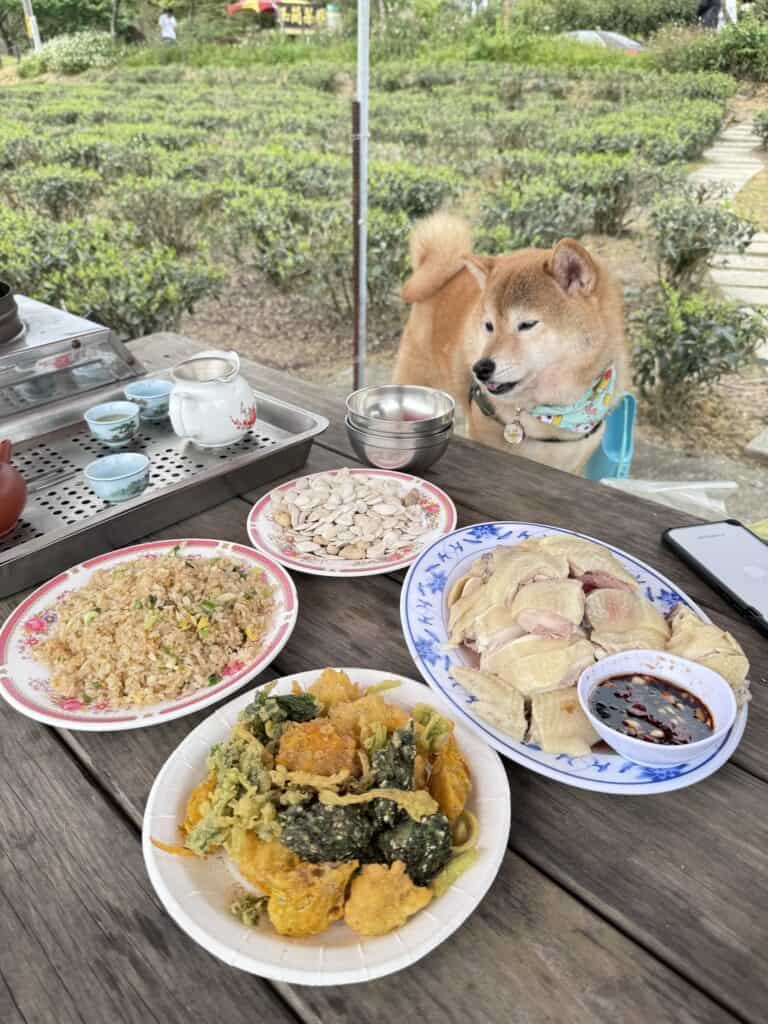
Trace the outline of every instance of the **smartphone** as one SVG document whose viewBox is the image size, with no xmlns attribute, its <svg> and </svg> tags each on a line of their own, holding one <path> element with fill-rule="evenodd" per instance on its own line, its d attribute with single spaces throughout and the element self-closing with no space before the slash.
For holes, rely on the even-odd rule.
<svg viewBox="0 0 768 1024">
<path fill-rule="evenodd" d="M 737 520 L 729 519 L 724 521 L 667 529 L 661 539 L 757 628 L 768 636 L 768 545 Z"/>
</svg>

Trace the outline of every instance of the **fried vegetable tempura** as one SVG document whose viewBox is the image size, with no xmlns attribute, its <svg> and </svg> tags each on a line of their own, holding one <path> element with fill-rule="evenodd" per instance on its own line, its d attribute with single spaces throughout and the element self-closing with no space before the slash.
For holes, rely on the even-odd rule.
<svg viewBox="0 0 768 1024">
<path fill-rule="evenodd" d="M 363 692 L 359 686 L 351 681 L 348 675 L 341 670 L 326 668 L 317 679 L 308 687 L 308 691 L 327 709 L 339 703 L 353 701 L 360 697 Z"/>
<path fill-rule="evenodd" d="M 348 862 L 310 864 L 301 862 L 295 870 L 280 872 L 272 876 L 273 887 L 267 906 L 270 921 L 280 934 L 295 937 L 304 937 L 321 933 L 343 915 L 347 885 L 360 864 L 356 859 Z"/>
<path fill-rule="evenodd" d="M 385 702 L 379 694 L 374 694 L 351 701 L 347 701 L 336 704 L 329 710 L 329 716 L 335 727 L 341 734 L 353 737 L 361 745 L 369 747 L 368 741 L 380 731 L 382 741 L 386 741 L 386 734 L 409 723 L 409 716 L 404 710 Z"/>
<path fill-rule="evenodd" d="M 403 862 L 395 861 L 390 867 L 380 864 L 367 864 L 353 881 L 344 913 L 345 923 L 360 935 L 369 936 L 381 935 L 405 924 L 409 917 L 425 907 L 431 901 L 432 893 L 429 888 L 416 886 L 407 875 Z"/>
<path fill-rule="evenodd" d="M 268 893 L 272 891 L 272 880 L 275 875 L 295 869 L 299 863 L 299 858 L 283 844 L 275 840 L 267 842 L 260 840 L 254 832 L 238 828 L 233 830 L 226 846 L 227 852 L 234 860 L 243 876 L 250 882 Z"/>
<path fill-rule="evenodd" d="M 316 719 L 308 722 L 288 724 L 281 737 L 276 763 L 285 767 L 290 771 L 299 771 L 317 775 L 329 776 L 344 770 L 354 774 L 359 765 L 357 757 L 355 740 L 351 737 L 340 735 L 331 722 L 326 719 Z"/>
<path fill-rule="evenodd" d="M 469 770 L 454 736 L 452 734 L 435 757 L 428 790 L 437 801 L 441 810 L 451 821 L 455 821 L 464 810 L 471 786 Z"/>
<path fill-rule="evenodd" d="M 216 785 L 216 778 L 212 773 L 198 784 L 192 791 L 187 801 L 183 829 L 188 834 L 200 823 L 204 813 L 203 808 L 205 804 Z"/>
</svg>

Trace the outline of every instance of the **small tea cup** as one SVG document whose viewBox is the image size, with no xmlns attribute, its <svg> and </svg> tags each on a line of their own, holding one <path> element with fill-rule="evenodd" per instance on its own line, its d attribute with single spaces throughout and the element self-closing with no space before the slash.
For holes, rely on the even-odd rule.
<svg viewBox="0 0 768 1024">
<path fill-rule="evenodd" d="M 93 437 L 110 448 L 117 448 L 125 446 L 135 437 L 139 429 L 139 406 L 133 402 L 125 401 L 104 402 L 87 410 L 84 416 L 86 422 Z"/>
<path fill-rule="evenodd" d="M 84 471 L 87 482 L 96 495 L 106 502 L 114 503 L 131 499 L 139 495 L 148 486 L 150 460 L 145 454 L 128 452 L 101 457 L 90 463 Z"/>
<path fill-rule="evenodd" d="M 148 422 L 159 422 L 167 418 L 169 414 L 169 399 L 173 384 L 171 380 L 157 379 L 151 379 L 131 382 L 124 389 L 124 393 L 127 399 L 140 407 L 140 418 Z"/>
</svg>

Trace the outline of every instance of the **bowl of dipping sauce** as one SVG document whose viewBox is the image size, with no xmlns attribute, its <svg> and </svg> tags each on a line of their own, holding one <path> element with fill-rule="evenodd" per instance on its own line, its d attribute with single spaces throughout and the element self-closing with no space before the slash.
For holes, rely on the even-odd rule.
<svg viewBox="0 0 768 1024">
<path fill-rule="evenodd" d="M 171 380 L 157 379 L 151 379 L 131 382 L 124 389 L 124 393 L 127 399 L 140 407 L 140 418 L 148 422 L 159 422 L 167 418 L 169 414 L 169 399 L 173 384 Z"/>
<path fill-rule="evenodd" d="M 737 709 L 733 690 L 725 679 L 713 670 L 683 658 L 660 651 L 636 650 L 611 655 L 589 667 L 579 676 L 578 691 L 580 703 L 592 726 L 602 739 L 618 753 L 637 764 L 654 767 L 699 760 L 718 747 L 733 724 Z"/>
<path fill-rule="evenodd" d="M 107 446 L 113 448 L 123 447 L 135 437 L 139 429 L 139 406 L 133 402 L 125 401 L 115 401 L 100 404 L 92 407 L 85 412 L 84 417 L 92 436 Z"/>
<path fill-rule="evenodd" d="M 99 458 L 89 464 L 84 471 L 87 482 L 96 495 L 106 502 L 115 503 L 131 499 L 139 495 L 149 484 L 149 470 L 150 462 L 147 456 L 140 453 L 120 453 Z"/>
</svg>

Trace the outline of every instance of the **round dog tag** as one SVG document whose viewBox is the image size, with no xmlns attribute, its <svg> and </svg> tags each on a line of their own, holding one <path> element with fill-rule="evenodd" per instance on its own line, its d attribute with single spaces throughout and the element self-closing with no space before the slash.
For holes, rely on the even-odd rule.
<svg viewBox="0 0 768 1024">
<path fill-rule="evenodd" d="M 525 439 L 525 431 L 520 421 L 514 420 L 506 425 L 503 432 L 504 440 L 510 444 L 519 444 Z"/>
</svg>

